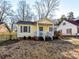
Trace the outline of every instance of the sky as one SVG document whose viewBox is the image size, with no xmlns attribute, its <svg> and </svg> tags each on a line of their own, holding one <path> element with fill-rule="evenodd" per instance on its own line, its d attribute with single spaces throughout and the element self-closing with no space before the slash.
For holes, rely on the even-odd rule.
<svg viewBox="0 0 79 59">
<path fill-rule="evenodd" d="M 77 17 L 79 16 L 79 0 L 58 0 L 60 1 L 59 5 L 58 10 L 55 11 L 55 14 L 54 18 L 60 18 L 61 16 L 61 15 L 65 14 L 67 17 L 68 12 L 72 12 L 70 11 L 74 12 L 74 16 Z M 13 6 L 13 9 L 16 10 L 16 6 L 19 0 L 8 0 L 6 1 L 10 1 Z M 35 1 L 36 0 L 26 0 L 26 1 L 28 4 L 33 5 Z"/>
<path fill-rule="evenodd" d="M 79 16 L 79 0 L 61 0 L 60 2 L 59 11 L 58 9 L 56 13 L 56 17 L 60 18 L 59 17 L 64 14 L 67 16 L 68 12 L 72 12 L 70 11 L 74 12 L 74 16 L 77 17 Z"/>
</svg>

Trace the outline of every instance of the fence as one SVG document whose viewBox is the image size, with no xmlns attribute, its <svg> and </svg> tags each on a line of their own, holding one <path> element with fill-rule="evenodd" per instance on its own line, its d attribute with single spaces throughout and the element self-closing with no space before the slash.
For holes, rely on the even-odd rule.
<svg viewBox="0 0 79 59">
<path fill-rule="evenodd" d="M 5 40 L 12 39 L 16 39 L 17 38 L 16 33 L 17 32 L 13 32 L 9 33 L 11 32 L 8 32 L 4 33 L 0 33 L 0 41 Z"/>
</svg>

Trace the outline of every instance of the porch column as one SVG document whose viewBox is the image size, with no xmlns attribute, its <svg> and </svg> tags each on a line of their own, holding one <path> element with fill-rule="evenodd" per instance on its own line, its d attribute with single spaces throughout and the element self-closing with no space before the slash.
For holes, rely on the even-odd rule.
<svg viewBox="0 0 79 59">
<path fill-rule="evenodd" d="M 52 24 L 52 29 L 53 27 L 52 32 L 53 35 L 51 35 L 54 36 L 54 24 Z M 52 40 L 53 40 L 53 38 L 52 36 Z"/>
<path fill-rule="evenodd" d="M 43 38 L 45 42 L 45 34 L 47 33 L 43 32 Z"/>
<path fill-rule="evenodd" d="M 37 23 L 37 37 L 39 37 L 39 29 L 38 20 Z"/>
</svg>

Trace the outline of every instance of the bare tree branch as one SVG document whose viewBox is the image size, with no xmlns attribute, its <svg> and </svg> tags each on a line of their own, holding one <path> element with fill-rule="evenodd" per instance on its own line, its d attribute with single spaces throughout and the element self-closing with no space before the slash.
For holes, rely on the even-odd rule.
<svg viewBox="0 0 79 59">
<path fill-rule="evenodd" d="M 7 17 L 12 15 L 11 5 L 7 2 L 7 1 L 4 0 L 0 1 L 0 21 L 4 21 L 6 18 Z"/>
<path fill-rule="evenodd" d="M 19 1 L 18 8 L 17 12 L 18 11 L 17 17 L 18 16 L 17 18 L 20 20 L 24 20 L 23 21 L 31 19 L 30 20 L 32 19 L 32 13 L 30 8 L 28 4 L 26 4 L 26 0 L 21 0 L 23 1 Z"/>
<path fill-rule="evenodd" d="M 39 3 L 38 0 L 35 4 L 35 7 L 38 13 L 38 17 L 41 18 L 47 18 L 52 15 L 53 15 L 53 13 L 57 8 L 59 4 L 58 5 L 59 1 L 57 0 L 41 0 Z"/>
</svg>

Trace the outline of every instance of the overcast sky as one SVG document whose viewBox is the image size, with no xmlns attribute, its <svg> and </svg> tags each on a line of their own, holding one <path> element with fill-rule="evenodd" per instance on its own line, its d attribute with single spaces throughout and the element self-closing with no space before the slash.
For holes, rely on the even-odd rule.
<svg viewBox="0 0 79 59">
<path fill-rule="evenodd" d="M 55 18 L 60 18 L 60 16 L 64 14 L 67 15 L 69 13 L 67 12 L 73 11 L 75 16 L 75 17 L 79 16 L 79 0 L 60 0 L 59 8 L 56 12 L 55 14 Z M 19 0 L 7 0 L 10 1 L 13 6 L 13 9 L 16 10 L 16 6 Z M 31 5 L 33 5 L 35 1 L 36 0 L 26 0 L 27 3 Z"/>
</svg>

